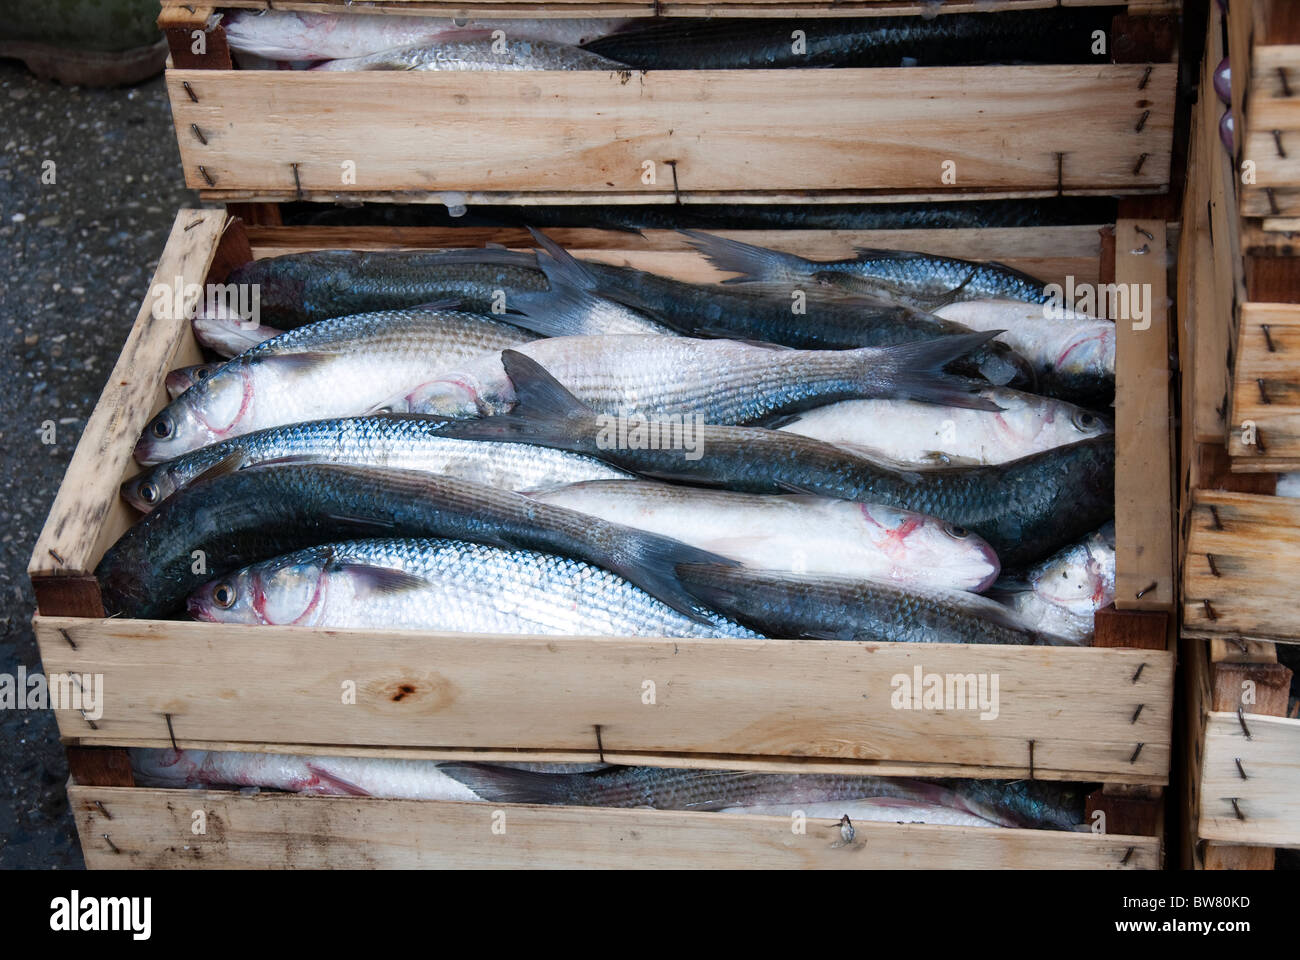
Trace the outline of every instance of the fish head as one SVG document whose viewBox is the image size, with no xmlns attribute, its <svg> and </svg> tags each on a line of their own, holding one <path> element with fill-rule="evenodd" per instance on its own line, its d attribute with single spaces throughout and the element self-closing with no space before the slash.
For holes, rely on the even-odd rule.
<svg viewBox="0 0 1300 960">
<path fill-rule="evenodd" d="M 142 513 L 149 513 L 175 492 L 178 487 L 169 465 L 164 463 L 144 471 L 123 483 L 120 488 L 121 497 Z"/>
<path fill-rule="evenodd" d="M 1037 567 L 1029 578 L 1034 593 L 1047 603 L 1067 610 L 1077 616 L 1086 618 L 1113 601 L 1115 592 L 1115 562 L 1113 544 L 1108 548 L 1102 534 L 1096 534 L 1059 552 Z"/>
<path fill-rule="evenodd" d="M 214 363 L 212 364 L 199 364 L 178 369 L 169 373 L 165 379 L 165 386 L 170 398 L 174 399 L 196 384 L 205 380 L 221 365 Z"/>
<path fill-rule="evenodd" d="M 883 505 L 862 503 L 854 505 L 862 534 L 875 547 L 893 559 L 900 582 L 907 582 L 909 571 L 915 571 L 918 580 L 931 578 L 935 569 L 942 569 L 952 577 L 954 587 L 978 592 L 990 587 L 1000 574 L 1001 566 L 996 553 L 988 542 L 973 532 L 934 517 Z"/>
<path fill-rule="evenodd" d="M 1051 368 L 1058 374 L 1113 374 L 1115 367 L 1115 347 L 1116 341 L 1115 324 L 1105 321 L 1095 321 L 1075 326 L 1054 345 L 1056 355 Z"/>
<path fill-rule="evenodd" d="M 999 438 L 1017 456 L 1026 456 L 1038 451 L 1112 433 L 1112 427 L 1106 418 L 1064 401 L 1002 389 L 981 392 L 980 396 L 990 400 L 1003 409 L 992 415 Z"/>
<path fill-rule="evenodd" d="M 168 405 L 147 424 L 135 448 L 135 459 L 143 465 L 157 464 L 242 432 L 241 425 L 251 411 L 253 394 L 251 373 L 246 367 L 228 364 L 222 371 L 197 384 Z"/>
<path fill-rule="evenodd" d="M 181 750 L 168 747 L 159 749 L 134 749 L 130 751 L 131 764 L 136 774 L 146 781 L 194 785 L 203 783 L 202 769 L 208 751 L 187 749 Z"/>
<path fill-rule="evenodd" d="M 234 573 L 208 582 L 193 593 L 187 603 L 188 612 L 197 621 L 266 625 L 316 625 L 323 615 L 328 577 L 328 552 L 320 550 L 310 550 L 247 567 Z"/>
</svg>

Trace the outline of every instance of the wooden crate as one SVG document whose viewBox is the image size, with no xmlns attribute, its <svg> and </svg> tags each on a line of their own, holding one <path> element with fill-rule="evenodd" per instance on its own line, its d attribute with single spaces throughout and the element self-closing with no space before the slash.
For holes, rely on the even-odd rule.
<svg viewBox="0 0 1300 960">
<path fill-rule="evenodd" d="M 447 72 L 349 73 L 233 70 L 220 23 L 211 25 L 211 8 L 167 5 L 161 19 L 173 48 L 167 81 L 187 184 L 207 200 L 226 202 L 393 200 L 412 203 L 583 204 L 833 202 L 1159 193 L 1168 190 L 1177 69 L 1173 17 L 1121 16 L 1112 32 L 1118 64 L 723 71 L 464 73 Z M 798 5 L 755 3 L 735 6 L 683 4 L 681 12 L 732 15 L 802 12 Z M 492 3 L 456 7 L 457 11 L 573 16 L 573 9 Z M 878 5 L 821 4 L 834 15 L 880 12 Z M 446 14 L 446 8 L 393 3 L 389 10 Z M 356 11 L 341 4 L 290 4 L 291 9 Z M 205 53 L 193 54 L 193 31 L 207 31 Z M 915 13 L 918 4 L 897 4 L 892 12 Z"/>
<path fill-rule="evenodd" d="M 1184 866 L 1200 869 L 1272 869 L 1276 847 L 1300 847 L 1300 720 L 1286 716 L 1292 672 L 1278 662 L 1274 643 L 1217 639 L 1212 641 L 1188 640 L 1184 646 L 1189 725 L 1188 816 L 1189 835 L 1183 851 Z"/>
<path fill-rule="evenodd" d="M 1228 19 L 1229 51 L 1232 66 L 1234 118 L 1236 122 L 1238 167 L 1249 162 L 1251 177 L 1243 176 L 1239 196 L 1242 216 L 1259 219 L 1263 230 L 1286 232 L 1300 230 L 1300 10 L 1292 0 L 1233 0 Z"/>
<path fill-rule="evenodd" d="M 419 842 L 374 846 L 373 863 L 564 862 L 578 849 L 588 864 L 669 862 L 647 850 L 709 849 L 726 841 L 763 836 L 769 840 L 722 862 L 782 865 L 1002 865 L 1155 866 L 1160 858 L 1158 795 L 1169 771 L 1173 659 L 1167 644 L 1173 585 L 1167 380 L 1167 325 L 1163 310 L 1164 225 L 1124 219 L 1101 233 L 1094 227 L 872 232 L 736 232 L 736 236 L 817 256 L 843 255 L 855 245 L 889 243 L 936 252 L 978 251 L 1053 280 L 1151 282 L 1155 309 L 1149 330 L 1119 325 L 1117 527 L 1120 607 L 1099 613 L 1095 648 L 837 643 L 828 641 L 485 637 L 393 631 L 245 627 L 183 622 L 105 619 L 93 568 L 104 551 L 134 519 L 116 490 L 135 470 L 130 453 L 140 429 L 165 402 L 165 372 L 199 358 L 185 314 L 153 313 L 148 299 L 84 434 L 34 554 L 31 572 L 40 610 L 34 624 L 48 673 L 101 674 L 107 695 L 103 715 L 92 722 L 73 709 L 56 711 L 60 731 L 73 756 L 73 803 L 91 865 L 154 864 L 338 863 L 355 853 L 358 836 L 383 836 L 397 817 L 418 824 Z M 478 823 L 486 808 L 324 798 L 246 798 L 219 792 L 206 795 L 227 830 L 220 846 L 176 835 L 178 798 L 189 804 L 194 794 L 133 788 L 122 747 L 182 747 L 344 755 L 642 763 L 665 766 L 926 776 L 1025 777 L 1106 782 L 1089 807 L 1107 811 L 1112 836 L 865 825 L 871 856 L 845 862 L 827 823 L 790 846 L 784 820 L 597 810 L 600 832 L 580 842 L 571 836 L 594 812 L 520 808 L 521 829 L 536 830 L 525 849 L 448 844 L 441 823 Z M 522 246 L 527 234 L 516 230 L 248 227 L 218 211 L 181 211 L 155 274 L 156 283 L 219 281 L 248 258 L 302 249 L 432 247 L 492 241 Z M 890 709 L 891 678 L 919 666 L 931 673 L 996 673 L 1000 679 L 1001 717 L 992 723 L 959 714 Z M 554 237 L 580 254 L 699 280 L 719 275 L 675 234 L 556 230 Z M 340 706 L 340 682 L 355 682 L 359 702 Z M 645 679 L 657 683 L 657 705 L 640 702 Z M 302 831 L 317 838 L 313 846 L 294 843 Z"/>
</svg>

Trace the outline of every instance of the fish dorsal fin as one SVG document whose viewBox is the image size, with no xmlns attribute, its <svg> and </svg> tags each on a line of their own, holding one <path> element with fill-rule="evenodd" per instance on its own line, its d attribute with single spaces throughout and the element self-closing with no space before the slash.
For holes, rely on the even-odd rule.
<svg viewBox="0 0 1300 960">
<path fill-rule="evenodd" d="M 248 363 L 273 369 L 277 372 L 287 375 L 308 375 L 321 369 L 338 358 L 336 354 L 320 352 L 304 352 L 300 353 L 275 354 L 250 357 Z"/>
</svg>

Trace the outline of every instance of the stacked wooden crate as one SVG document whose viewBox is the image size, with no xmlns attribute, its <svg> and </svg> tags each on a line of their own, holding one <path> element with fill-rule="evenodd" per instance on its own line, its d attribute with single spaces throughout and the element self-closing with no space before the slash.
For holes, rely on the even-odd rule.
<svg viewBox="0 0 1300 960">
<path fill-rule="evenodd" d="M 1123 208 L 1116 224 L 982 230 L 732 231 L 728 235 L 822 259 L 877 245 L 999 260 L 1051 281 L 1150 284 L 1150 325 L 1117 324 L 1117 606 L 1098 613 L 1095 646 L 1080 649 L 838 642 L 488 636 L 105 619 L 93 567 L 133 519 L 116 488 L 135 471 L 131 450 L 143 425 L 165 403 L 165 373 L 200 358 L 184 307 L 147 300 L 80 444 L 31 562 L 45 669 L 103 675 L 108 699 L 101 719 L 58 712 L 73 771 L 70 795 L 90 866 L 570 865 L 1159 867 L 1163 789 L 1169 775 L 1174 654 L 1170 642 L 1175 589 L 1165 218 Z M 168 81 L 187 182 L 232 210 L 180 211 L 154 281 L 222 282 L 230 269 L 253 258 L 309 249 L 400 249 L 532 243 L 522 230 L 278 226 L 277 203 L 295 199 L 497 203 L 748 202 L 1160 193 L 1168 189 L 1177 66 L 1168 21 L 1144 16 L 1171 5 L 1136 4 L 1120 25 L 1131 61 L 1106 65 L 748 71 L 666 71 L 631 77 L 601 74 L 302 73 L 234 70 L 212 10 L 165 3 L 163 21 L 174 46 Z M 799 835 L 785 818 L 508 805 L 509 832 L 491 830 L 496 805 L 137 788 L 124 748 L 172 746 L 314 754 L 495 760 L 593 761 L 723 769 L 1085 781 L 1105 784 L 1089 799 L 1089 831 L 1061 832 L 864 823 L 849 842 L 836 822 L 814 821 Z M 721 277 L 676 233 L 554 230 L 552 236 L 576 254 L 698 281 Z M 1002 714 L 992 722 L 958 711 L 900 711 L 889 706 L 893 677 L 925 672 L 998 675 Z M 713 16 L 915 13 L 919 4 L 775 4 L 708 5 Z M 458 5 L 460 15 L 555 16 L 544 4 Z M 645 4 L 586 4 L 584 13 L 647 15 Z M 387 3 L 373 9 L 445 13 L 438 4 Z M 207 810 L 208 835 L 191 834 L 192 810 Z M 957 158 L 959 183 L 942 182 L 942 160 Z M 1086 150 L 1068 146 L 1079 123 L 1090 125 Z M 355 684 L 357 703 L 339 705 L 342 682 Z M 645 160 L 669 174 L 644 182 Z M 293 4 L 349 15 L 342 4 Z M 355 183 L 337 175 L 346 160 L 355 162 Z"/>
<path fill-rule="evenodd" d="M 1279 477 L 1300 467 L 1300 261 L 1291 206 L 1300 201 L 1300 170 L 1287 144 L 1300 150 L 1300 97 L 1287 94 L 1300 77 L 1300 9 L 1291 3 L 1232 3 L 1227 19 L 1213 9 L 1199 100 L 1194 113 L 1178 299 L 1183 378 L 1182 626 L 1189 712 L 1188 833 L 1183 862 L 1208 868 L 1270 868 L 1276 847 L 1300 845 L 1300 722 L 1288 708 L 1292 673 L 1278 658 L 1277 644 L 1300 642 L 1294 571 L 1300 552 L 1300 499 L 1276 495 Z M 1217 124 L 1224 108 L 1211 91 L 1211 73 L 1226 51 L 1230 53 L 1236 149 L 1231 155 L 1220 142 Z"/>
</svg>

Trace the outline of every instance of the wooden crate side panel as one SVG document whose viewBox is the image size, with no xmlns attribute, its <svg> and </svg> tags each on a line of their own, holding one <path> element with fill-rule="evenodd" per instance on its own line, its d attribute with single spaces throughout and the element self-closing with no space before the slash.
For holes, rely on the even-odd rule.
<svg viewBox="0 0 1300 960">
<path fill-rule="evenodd" d="M 1300 554 L 1300 500 L 1220 491 L 1194 491 L 1185 566 L 1184 629 L 1191 634 L 1240 636 L 1250 638 L 1300 640 L 1300 613 L 1296 605 L 1296 556 Z"/>
<path fill-rule="evenodd" d="M 1170 378 L 1165 225 L 1161 221 L 1120 219 L 1115 226 L 1115 284 L 1142 291 L 1150 312 L 1146 319 L 1119 319 L 1116 324 L 1116 385 L 1115 424 L 1117 449 L 1115 507 L 1117 569 L 1115 605 L 1121 609 L 1170 610 L 1175 600 Z"/>
<path fill-rule="evenodd" d="M 182 356 L 178 351 L 190 341 L 185 304 L 178 313 L 173 298 L 146 296 L 126 344 L 88 421 L 35 547 L 28 570 L 32 578 L 90 575 L 102 552 L 134 519 L 132 510 L 119 498 L 118 483 L 133 469 L 132 454 L 135 441 L 151 413 L 166 400 L 161 377 L 174 366 L 200 361 L 197 353 Z M 226 222 L 225 212 L 208 210 L 180 210 L 150 285 L 150 290 L 172 291 L 180 277 L 183 285 L 203 284 Z"/>
<path fill-rule="evenodd" d="M 348 631 L 141 621 L 38 618 L 35 624 L 47 673 L 102 674 L 103 708 L 93 730 L 77 710 L 57 711 L 62 735 L 75 744 L 199 744 L 209 741 L 367 746 L 441 747 L 662 754 L 662 766 L 694 754 L 739 756 L 755 760 L 802 758 L 845 761 L 846 767 L 891 763 L 898 772 L 912 764 L 964 775 L 1097 780 L 1164 784 L 1169 764 L 1173 655 L 1161 650 L 840 643 L 825 641 L 722 641 L 454 636 L 404 631 Z M 998 715 L 981 721 L 979 709 L 899 709 L 894 695 L 918 673 L 984 676 L 998 685 Z"/>
<path fill-rule="evenodd" d="M 1234 420 L 1230 427 L 1229 451 L 1232 456 L 1257 461 L 1257 467 L 1273 461 L 1289 461 L 1300 458 L 1300 305 L 1255 303 L 1243 303 L 1240 308 L 1240 319 L 1232 384 Z M 1292 263 L 1300 280 L 1300 259 Z"/>
<path fill-rule="evenodd" d="M 1156 64 L 1140 90 L 1147 67 L 1137 65 L 748 71 L 670 71 L 630 74 L 536 72 L 528 74 L 372 73 L 170 70 L 167 81 L 188 185 L 237 196 L 331 198 L 346 194 L 429 192 L 454 200 L 460 192 L 529 192 L 667 199 L 709 192 L 860 191 L 947 195 L 983 190 L 1128 190 L 1163 187 L 1169 175 L 1176 64 Z M 1060 154 L 1062 116 L 1072 130 L 1087 129 L 1087 147 Z M 948 161 L 955 165 L 956 184 L 942 182 Z M 344 182 L 344 164 L 355 163 L 355 182 Z M 654 183 L 644 183 L 645 162 L 654 162 Z"/>
<path fill-rule="evenodd" d="M 1159 838 L 1095 835 L 1084 833 L 859 822 L 847 842 L 839 822 L 809 820 L 803 833 L 794 831 L 791 818 L 708 813 L 487 804 L 263 794 L 252 798 L 229 792 L 71 786 L 69 793 L 88 868 L 387 868 L 410 869 L 552 868 L 731 869 L 774 868 L 803 869 L 996 868 L 1154 869 L 1159 866 Z M 204 812 L 207 833 L 197 837 L 191 830 L 195 811 Z"/>
<path fill-rule="evenodd" d="M 1202 802 L 1199 833 L 1205 839 L 1257 845 L 1300 847 L 1300 721 L 1250 714 L 1240 718 L 1234 713 L 1213 713 L 1208 718 L 1203 763 Z"/>
</svg>

